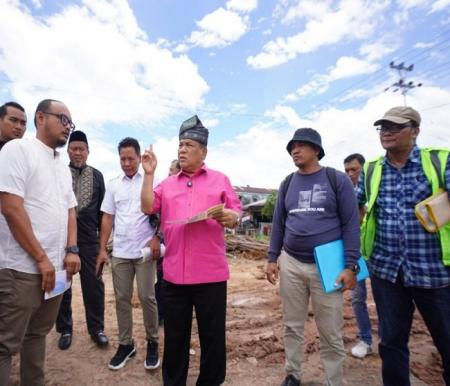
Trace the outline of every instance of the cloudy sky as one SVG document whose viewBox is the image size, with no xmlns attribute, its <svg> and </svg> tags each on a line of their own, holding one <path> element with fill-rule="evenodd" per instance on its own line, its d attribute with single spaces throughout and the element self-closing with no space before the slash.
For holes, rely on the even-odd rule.
<svg viewBox="0 0 450 386">
<path fill-rule="evenodd" d="M 166 175 L 170 160 L 176 157 L 178 128 L 184 119 L 196 113 L 210 130 L 208 165 L 229 175 L 233 184 L 273 188 L 294 168 L 285 147 L 297 127 L 313 127 L 321 133 L 326 154 L 322 163 L 342 169 L 342 159 L 351 152 L 362 152 L 368 159 L 382 153 L 373 124 L 389 107 L 404 104 L 403 96 L 393 88 L 383 91 L 398 80 L 399 74 L 388 67 L 390 62 L 414 64 L 414 70 L 406 73 L 406 80 L 423 85 L 408 91 L 406 102 L 420 111 L 423 118 L 419 144 L 450 147 L 450 0 L 227 0 L 128 0 L 0 0 L 0 103 L 15 99 L 27 109 L 29 120 L 27 135 L 34 136 L 32 116 L 38 102 L 45 98 L 59 99 L 66 103 L 78 128 L 88 134 L 91 152 L 89 163 L 101 170 L 109 180 L 120 172 L 116 145 L 124 136 L 134 136 L 145 147 L 152 143 L 159 160 L 158 173 L 160 178 Z"/>
</svg>

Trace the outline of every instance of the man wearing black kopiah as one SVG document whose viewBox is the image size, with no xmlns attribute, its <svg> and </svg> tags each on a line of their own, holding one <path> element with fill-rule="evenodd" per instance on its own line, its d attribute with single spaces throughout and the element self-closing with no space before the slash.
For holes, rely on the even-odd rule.
<svg viewBox="0 0 450 386">
<path fill-rule="evenodd" d="M 74 131 L 69 138 L 67 149 L 70 161 L 69 165 L 72 176 L 72 185 L 78 204 L 76 209 L 77 217 L 78 242 L 79 254 L 82 263 L 80 273 L 81 285 L 88 331 L 92 339 L 100 348 L 108 345 L 108 339 L 104 333 L 104 284 L 102 278 L 96 276 L 96 258 L 99 247 L 99 235 L 101 220 L 101 213 L 100 208 L 105 192 L 105 186 L 102 173 L 96 169 L 86 164 L 89 153 L 88 139 L 83 131 Z M 64 293 L 56 323 L 56 329 L 61 335 L 57 346 L 62 350 L 68 349 L 72 341 L 73 326 L 71 302 L 72 294 L 70 289 Z"/>
</svg>

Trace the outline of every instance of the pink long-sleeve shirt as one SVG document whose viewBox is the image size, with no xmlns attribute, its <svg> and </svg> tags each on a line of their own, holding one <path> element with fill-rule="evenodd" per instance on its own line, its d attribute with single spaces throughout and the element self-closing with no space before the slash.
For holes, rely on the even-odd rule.
<svg viewBox="0 0 450 386">
<path fill-rule="evenodd" d="M 215 220 L 209 219 L 189 224 L 184 223 L 174 223 L 170 221 L 186 219 L 217 204 L 224 203 L 225 207 L 240 213 L 240 202 L 230 183 L 228 176 L 204 166 L 191 177 L 181 172 L 162 181 L 154 190 L 154 199 L 152 212 L 161 212 L 161 227 L 164 237 L 166 248 L 163 265 L 164 279 L 169 282 L 176 284 L 195 284 L 225 281 L 229 279 L 229 271 L 227 261 L 223 226 Z"/>
</svg>

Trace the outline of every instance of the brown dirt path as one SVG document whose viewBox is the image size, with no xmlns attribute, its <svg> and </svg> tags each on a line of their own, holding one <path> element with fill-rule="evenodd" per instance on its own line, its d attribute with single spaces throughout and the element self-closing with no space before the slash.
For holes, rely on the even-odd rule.
<svg viewBox="0 0 450 386">
<path fill-rule="evenodd" d="M 279 385 L 284 377 L 283 365 L 284 359 L 282 335 L 281 306 L 277 288 L 271 285 L 265 280 L 263 272 L 264 262 L 239 258 L 230 258 L 232 277 L 229 283 L 228 294 L 227 339 L 227 377 L 225 386 Z M 57 347 L 57 340 L 59 336 L 54 330 L 49 334 L 47 341 L 47 353 L 46 376 L 48 386 L 120 385 L 127 386 L 152 385 L 161 386 L 161 371 L 147 372 L 143 366 L 145 351 L 145 337 L 139 303 L 136 297 L 134 312 L 135 327 L 134 336 L 137 347 L 137 356 L 127 363 L 125 368 L 115 372 L 109 370 L 106 365 L 115 352 L 117 345 L 117 326 L 110 270 L 105 269 L 106 297 L 106 332 L 112 342 L 106 350 L 99 350 L 88 337 L 86 329 L 79 280 L 75 278 L 73 294 L 74 332 L 73 344 L 68 351 L 60 351 Z M 421 318 L 416 315 L 410 344 L 413 379 L 415 386 L 438 386 L 443 385 L 440 374 L 440 359 Z M 356 359 L 348 355 L 345 362 L 345 377 L 347 385 L 381 385 L 380 376 L 380 358 L 375 354 L 363 360 Z M 323 384 L 323 372 L 320 362 L 318 346 L 318 334 L 310 311 L 310 317 L 307 323 L 305 334 L 306 340 L 303 385 L 318 386 Z M 356 343 L 356 326 L 347 292 L 344 313 L 344 338 L 347 351 Z M 198 336 L 194 333 L 191 341 L 196 354 L 191 357 L 188 385 L 195 385 L 199 362 L 199 347 Z M 368 303 L 374 333 L 376 337 L 376 317 L 375 306 L 371 297 Z M 16 357 L 13 368 L 13 385 L 18 385 L 18 366 Z M 162 343 L 163 329 L 160 333 Z"/>
</svg>

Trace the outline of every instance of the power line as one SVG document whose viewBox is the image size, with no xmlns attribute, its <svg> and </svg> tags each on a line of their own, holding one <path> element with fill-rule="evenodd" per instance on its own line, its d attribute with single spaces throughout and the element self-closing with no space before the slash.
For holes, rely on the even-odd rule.
<svg viewBox="0 0 450 386">
<path fill-rule="evenodd" d="M 438 108 L 444 107 L 446 106 L 450 106 L 450 103 L 446 103 L 438 105 L 437 105 L 422 109 L 421 110 L 421 111 L 425 111 L 432 110 Z"/>
<path fill-rule="evenodd" d="M 442 83 L 442 81 L 450 76 L 450 72 L 445 68 L 442 68 L 426 78 L 427 80 L 427 82 L 432 82 L 437 79 L 440 81 L 437 83 Z"/>
<path fill-rule="evenodd" d="M 448 70 L 448 67 L 445 66 L 448 66 L 450 63 L 450 61 L 446 61 L 448 62 L 441 63 L 431 68 L 429 68 L 423 72 L 421 73 L 426 75 L 429 74 L 434 74 L 436 70 L 437 69 L 443 67 L 444 67 L 444 70 Z"/>
<path fill-rule="evenodd" d="M 311 112 L 316 110 L 330 102 L 334 100 L 338 97 L 344 94 L 348 91 L 353 89 L 357 86 L 372 83 L 377 80 L 385 76 L 385 67 L 381 67 L 369 76 L 356 81 L 347 86 L 343 89 L 337 92 L 330 97 L 326 100 L 311 108 L 307 110 L 302 114 L 303 116 L 307 115 Z M 416 52 L 417 48 L 413 48 L 398 56 L 396 60 L 410 60 L 419 58 L 423 55 L 422 59 L 417 60 L 417 62 L 421 62 L 427 59 L 427 56 L 423 56 L 427 53 L 432 50 L 434 50 L 441 45 L 445 44 L 447 45 L 443 47 L 447 49 L 450 45 L 450 38 L 446 38 L 442 40 L 437 42 L 436 42 L 431 46 L 421 51 L 410 57 L 409 57 L 412 53 Z M 450 28 L 438 34 L 428 41 L 430 42 L 435 41 L 444 35 L 450 32 Z"/>
<path fill-rule="evenodd" d="M 393 61 L 389 64 L 390 68 L 397 71 L 399 76 L 399 80 L 395 82 L 390 86 L 384 90 L 385 92 L 392 88 L 393 88 L 393 92 L 400 91 L 403 96 L 404 100 L 404 105 L 407 106 L 406 100 L 406 96 L 407 92 L 417 87 L 421 87 L 423 83 L 414 84 L 413 81 L 406 82 L 406 72 L 412 72 L 414 68 L 414 64 L 410 64 L 409 66 L 405 66 L 403 61 L 402 63 L 396 65 Z"/>
</svg>

